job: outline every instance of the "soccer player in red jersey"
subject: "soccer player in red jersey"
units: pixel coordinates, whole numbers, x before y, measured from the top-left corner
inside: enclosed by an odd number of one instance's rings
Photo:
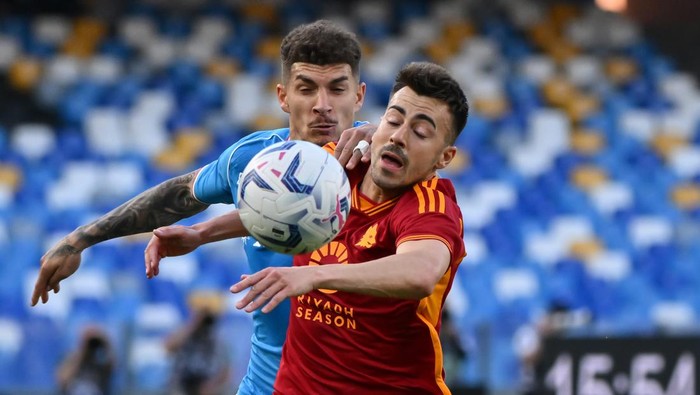
[[[462,89],[443,67],[429,63],[412,63],[403,68],[397,76],[388,107],[372,140],[371,163],[352,170],[349,174],[353,188],[351,212],[343,229],[332,242],[309,254],[295,256],[293,268],[269,268],[248,276],[230,288],[234,293],[250,289],[236,306],[250,312],[259,308],[266,313],[287,297],[292,297],[290,324],[275,387],[276,394],[450,394],[443,377],[441,346],[438,337],[442,308],[459,264],[465,255],[461,215],[451,181],[437,177],[436,172],[449,164],[457,152],[453,142],[466,124],[468,105]]]

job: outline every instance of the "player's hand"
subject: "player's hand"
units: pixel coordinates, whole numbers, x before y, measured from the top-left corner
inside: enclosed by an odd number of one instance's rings
[[[359,126],[344,130],[341,135],[335,150],[335,156],[341,165],[350,170],[354,168],[361,161],[366,163],[370,161],[371,155],[370,149],[362,153],[355,149],[359,141],[363,140],[370,144],[372,137],[377,128],[377,125],[369,124]]]
[[[314,289],[313,280],[313,266],[306,266],[304,267],[269,267],[251,275],[242,275],[242,280],[232,286],[229,290],[233,293],[237,293],[249,289],[245,296],[236,303],[236,308],[244,310],[249,313],[263,306],[262,313],[268,313],[287,298],[304,294]]]
[[[153,231],[153,235],[145,250],[144,256],[146,275],[149,279],[159,274],[159,263],[162,258],[183,255],[192,252],[202,244],[200,233],[190,226],[172,225],[158,228]]]
[[[38,277],[36,281],[31,300],[31,305],[35,306],[41,298],[42,303],[47,303],[49,298],[49,292],[59,293],[60,288],[60,282],[74,273],[79,268],[81,261],[81,250],[74,247],[64,238],[41,257],[41,266]]]

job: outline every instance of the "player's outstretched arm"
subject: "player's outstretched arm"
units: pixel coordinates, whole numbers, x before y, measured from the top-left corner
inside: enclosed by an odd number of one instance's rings
[[[161,259],[170,256],[178,256],[186,254],[205,244],[231,238],[247,236],[248,232],[242,224],[238,210],[234,210],[230,212],[191,226],[172,225],[158,228],[153,231],[153,235],[147,246],[144,256],[147,278],[159,275],[159,264]]]
[[[363,152],[355,149],[360,141],[365,141],[370,144],[373,135],[377,128],[377,125],[367,123],[359,126],[344,130],[341,135],[335,150],[335,157],[339,162],[343,166],[350,170],[357,166],[361,162],[368,163],[371,157],[371,153],[368,149]]]
[[[421,299],[431,294],[435,286],[448,269],[451,257],[448,247],[441,241],[431,239],[405,242],[398,247],[396,254],[375,260],[356,264],[333,264],[285,268],[279,267],[270,267],[245,277],[230,288],[231,292],[236,293],[249,289],[247,293],[235,306],[249,313],[261,307],[263,313],[269,312],[287,298],[304,294],[314,289],[332,289],[374,296],[410,299]]]
[[[192,193],[192,184],[198,170],[190,173],[170,179],[140,194],[89,224],[77,228],[46,252],[41,259],[41,266],[31,300],[31,305],[36,305],[40,299],[45,304],[48,300],[50,291],[59,292],[61,281],[71,275],[78,269],[81,262],[81,252],[88,247],[109,239],[151,231],[155,228],[173,223],[181,219],[189,217],[204,210],[208,205],[196,200]]]

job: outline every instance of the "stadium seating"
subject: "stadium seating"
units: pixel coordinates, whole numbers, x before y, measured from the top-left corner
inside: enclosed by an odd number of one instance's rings
[[[154,2],[130,2],[124,14],[111,24],[90,18],[0,15],[0,70],[12,87],[59,114],[60,124],[26,123],[10,128],[0,124],[0,254],[7,260],[0,268],[0,390],[44,390],[53,388],[55,364],[74,346],[79,329],[94,322],[112,323],[111,334],[128,372],[119,379],[119,386],[145,392],[158,390],[167,383],[168,362],[161,340],[187,316],[186,295],[195,289],[225,290],[247,270],[240,242],[221,242],[182,258],[166,260],[157,279],[145,280],[141,253],[148,238],[136,237],[95,246],[84,253],[83,267],[46,306],[27,307],[41,254],[62,235],[154,184],[207,163],[232,142],[256,128],[277,127],[287,122],[274,97],[280,34],[295,25],[324,15],[358,32],[364,47],[363,79],[368,83],[366,102],[359,118],[376,122],[383,111],[395,72],[406,61],[428,59],[448,66],[468,93],[472,107],[469,123],[457,142],[461,155],[444,173],[456,183],[463,214],[468,255],[459,271],[451,303],[469,355],[461,381],[498,390],[517,389],[522,373],[513,341],[515,333],[534,324],[554,303],[592,313],[591,332],[611,334],[698,329],[700,320],[700,164],[700,90],[696,80],[654,49],[631,21],[579,3],[546,5],[531,1],[499,1],[490,8],[463,1],[328,2],[319,9],[309,0],[289,2],[192,2],[187,18]],[[224,319],[238,380],[244,372],[251,320],[231,307]],[[192,223],[228,210],[219,206],[182,223]]]

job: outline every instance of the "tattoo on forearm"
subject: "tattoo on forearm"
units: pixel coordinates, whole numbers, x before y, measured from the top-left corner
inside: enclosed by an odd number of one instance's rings
[[[168,180],[140,194],[93,222],[78,229],[79,236],[81,240],[91,245],[113,238],[145,232],[149,232],[158,227],[169,225],[203,211],[208,205],[197,201],[193,196],[190,189],[190,184],[195,175],[194,172]]]
[[[60,256],[65,256],[79,253],[81,251],[80,250],[68,244],[63,244],[56,250],[54,254]]]

